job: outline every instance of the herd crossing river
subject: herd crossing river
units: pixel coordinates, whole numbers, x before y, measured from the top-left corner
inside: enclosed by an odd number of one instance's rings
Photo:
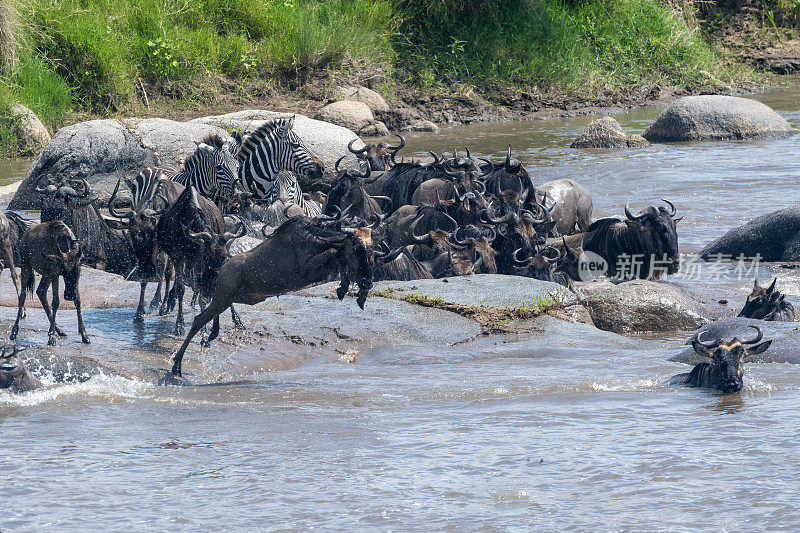
[[[82,383],[61,384],[44,374],[45,388],[19,396],[0,390],[4,511],[0,517],[0,531],[164,529],[189,530],[486,530],[740,531],[800,529],[800,477],[795,456],[800,398],[800,364],[748,364],[741,394],[667,386],[668,377],[691,368],[667,360],[682,349],[687,334],[650,334],[627,338],[578,328],[550,331],[527,342],[424,349],[404,342],[361,352],[355,360],[323,348],[228,332],[207,351],[194,345],[189,357],[195,367],[209,369],[203,387],[157,387],[152,376],[98,375]],[[621,215],[627,201],[635,211],[666,197],[678,207],[680,253],[690,255],[727,231],[759,215],[800,201],[800,136],[774,140],[653,145],[643,149],[596,151],[569,149],[569,144],[594,116],[539,121],[467,125],[408,135],[403,155],[447,152],[467,146],[479,155],[501,161],[509,144],[538,182],[571,177],[592,192],[595,218]],[[175,317],[148,317],[143,327],[132,327],[133,307],[86,309],[83,316],[94,343],[81,347],[72,310],[59,314],[71,336],[57,349],[118,361],[134,357],[162,370],[181,339],[169,335]],[[668,280],[711,297],[725,295],[733,317],[741,307],[753,283],[727,270]],[[783,90],[756,96],[800,129],[800,90]],[[783,293],[800,296],[800,272],[762,263],[758,273],[762,281],[777,275]],[[660,111],[644,109],[614,115],[627,132],[642,132]],[[355,316],[390,320],[371,296],[362,312],[350,298],[338,304]],[[46,325],[40,308],[29,310],[30,343],[46,344]],[[21,178],[29,162],[0,165],[0,183]],[[270,314],[242,309],[244,321],[257,333]],[[0,332],[7,336],[17,309],[0,306]],[[289,307],[299,296],[276,302],[274,314],[291,319]],[[13,287],[6,273],[0,280],[4,303]],[[321,314],[314,319],[320,327],[333,318]],[[451,320],[430,327],[454,327]],[[388,329],[386,337],[405,333]]]

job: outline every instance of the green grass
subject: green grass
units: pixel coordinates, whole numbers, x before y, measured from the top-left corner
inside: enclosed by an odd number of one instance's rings
[[[657,0],[485,0],[477,3],[458,0],[0,0],[0,9],[17,13],[10,24],[0,25],[0,102],[0,151],[12,152],[6,105],[17,101],[31,108],[52,131],[78,117],[135,114],[143,109],[147,93],[156,113],[166,103],[189,103],[230,85],[217,82],[222,77],[233,80],[237,88],[279,85],[297,89],[310,74],[322,71],[380,72],[388,83],[406,83],[427,90],[446,90],[454,84],[470,84],[487,93],[498,84],[549,91],[593,94],[599,91],[653,82],[692,87],[726,80],[725,69],[712,49],[676,15]]]

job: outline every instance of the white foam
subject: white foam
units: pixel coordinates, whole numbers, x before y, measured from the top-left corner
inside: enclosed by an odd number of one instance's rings
[[[0,391],[0,405],[34,406],[71,396],[87,396],[107,399],[111,400],[121,398],[127,399],[143,397],[155,389],[154,385],[137,380],[116,376],[110,376],[99,374],[82,383],[75,383],[55,384],[48,380],[42,380],[46,387],[36,390],[18,394],[14,394],[9,391]]]

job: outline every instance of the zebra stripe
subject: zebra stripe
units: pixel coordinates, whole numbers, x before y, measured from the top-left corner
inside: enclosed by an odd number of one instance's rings
[[[237,160],[225,145],[225,141],[217,135],[210,135],[197,145],[197,149],[185,162],[182,170],[170,178],[186,187],[190,185],[196,188],[200,194],[208,198],[227,200],[235,193],[235,187],[237,168]]]
[[[132,198],[132,209],[137,212],[154,200],[158,187],[158,181],[162,179],[170,179],[176,172],[176,170],[158,167],[147,167],[139,172],[135,178],[128,182]]]
[[[303,212],[306,217],[318,217],[321,213],[321,206],[315,202],[305,199],[300,186],[295,176],[291,171],[283,170],[277,174],[273,191],[275,194],[274,198],[268,200],[270,204],[277,200],[279,200],[286,204],[290,202],[295,203]]]
[[[244,188],[258,198],[275,200],[275,179],[279,171],[288,170],[298,174],[306,174],[317,170],[319,164],[292,129],[294,122],[294,116],[286,119],[277,119],[264,124],[244,138],[237,155],[239,162],[239,178]]]

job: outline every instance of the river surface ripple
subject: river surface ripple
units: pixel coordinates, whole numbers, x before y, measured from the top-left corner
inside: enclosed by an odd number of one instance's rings
[[[82,384],[53,385],[21,397],[0,391],[0,493],[5,504],[0,520],[1,531],[242,530],[488,531],[571,530],[751,531],[800,529],[800,468],[797,457],[800,368],[796,365],[748,364],[743,393],[730,395],[664,386],[664,380],[688,367],[665,361],[683,341],[674,337],[642,339],[635,349],[593,345],[585,339],[566,339],[563,346],[489,356],[473,353],[415,358],[412,363],[384,351],[362,354],[355,365],[298,353],[298,362],[252,373],[244,383],[194,388],[161,388],[133,379],[97,376]],[[409,134],[409,154],[467,146],[475,153],[501,158],[508,144],[541,181],[570,176],[593,192],[596,217],[621,214],[626,201],[637,209],[667,197],[686,218],[678,225],[682,251],[691,254],[717,236],[751,218],[800,200],[797,184],[800,136],[781,140],[660,145],[641,150],[600,152],[570,150],[569,143],[592,117],[468,126],[444,129],[440,134]],[[87,324],[122,342],[130,332],[133,310],[87,312]],[[800,128],[800,92],[782,91],[758,96]],[[615,116],[628,131],[641,132],[658,111],[639,110]],[[800,277],[783,272],[788,291],[800,295]],[[745,294],[748,282],[709,282]],[[90,322],[91,315],[123,318]],[[187,365],[197,363],[197,350],[190,351]],[[13,290],[5,276],[0,289]],[[70,311],[61,314],[71,328]],[[94,344],[88,350],[110,349]]]

